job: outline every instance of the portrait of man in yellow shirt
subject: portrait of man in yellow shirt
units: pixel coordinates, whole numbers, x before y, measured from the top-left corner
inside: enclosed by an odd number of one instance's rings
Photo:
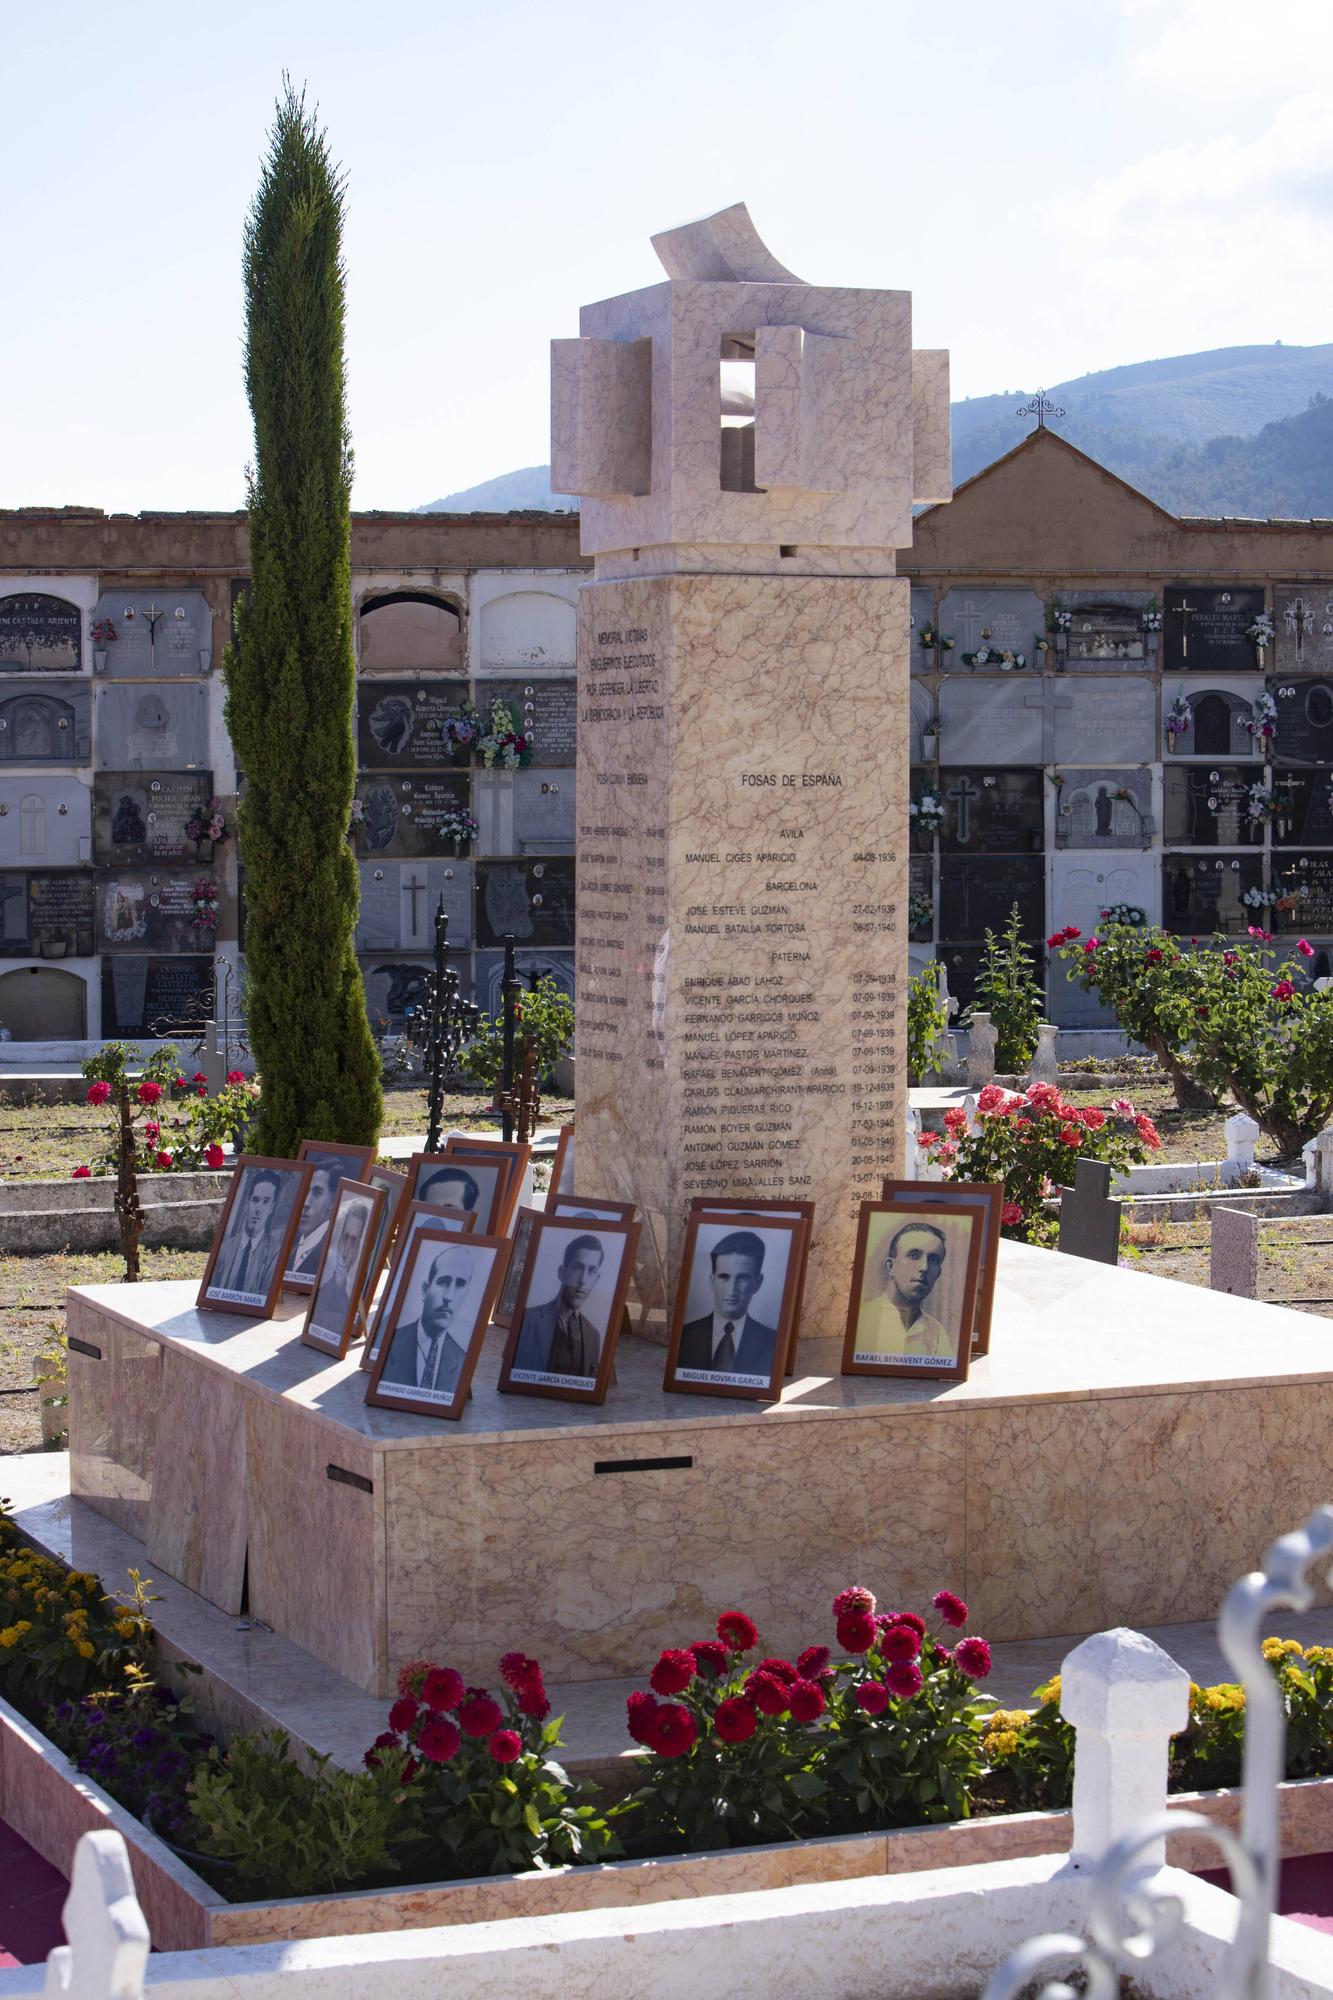
[[[856,1358],[954,1359],[959,1337],[927,1310],[927,1302],[938,1285],[949,1250],[944,1230],[929,1223],[907,1219],[890,1236],[879,1260],[879,1292],[864,1304],[858,1319],[855,1346]]]

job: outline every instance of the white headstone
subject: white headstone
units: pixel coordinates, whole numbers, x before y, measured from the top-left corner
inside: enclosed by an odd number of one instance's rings
[[[1038,1042],[1030,1067],[1027,1080],[1029,1085],[1035,1082],[1056,1083],[1058,1070],[1055,1042],[1059,1030],[1057,1024],[1042,1021],[1038,1026]]]
[[[1065,1658],[1061,1672],[1060,1712],[1077,1732],[1073,1804],[1072,1867],[1090,1869],[1126,1831],[1165,1808],[1170,1737],[1186,1728],[1189,1712],[1189,1674],[1152,1641],[1132,1630],[1120,1628],[1092,1635]],[[1146,1870],[1162,1866],[1165,1859],[1165,1840],[1141,1850],[1140,1866]]]
[[[1255,1145],[1260,1135],[1260,1127],[1257,1121],[1241,1111],[1227,1120],[1224,1126],[1227,1148],[1227,1160],[1235,1164],[1239,1174],[1247,1174],[1253,1170]]]
[[[980,1089],[993,1080],[996,1064],[995,1053],[999,1032],[992,1026],[990,1012],[974,1010],[971,1017],[967,1063],[968,1083],[974,1089]]]
[[[148,1928],[135,1894],[127,1848],[120,1833],[105,1830],[84,1833],[75,1847],[70,1889],[62,1913],[68,1943],[47,1955],[44,1994],[66,1996],[66,2000],[141,2000],[150,1944]]]

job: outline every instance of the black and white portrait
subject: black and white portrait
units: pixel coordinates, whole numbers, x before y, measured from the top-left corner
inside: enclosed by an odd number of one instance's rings
[[[310,1169],[302,1164],[287,1161],[243,1160],[236,1167],[226,1209],[201,1290],[199,1305],[270,1311],[281,1282],[281,1261],[299,1198],[304,1192]]]

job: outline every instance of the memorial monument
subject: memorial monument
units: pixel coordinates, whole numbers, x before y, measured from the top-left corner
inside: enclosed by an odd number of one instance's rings
[[[596,570],[581,592],[578,646],[580,773],[577,819],[578,1120],[580,1177],[586,1187],[637,1201],[645,1221],[639,1280],[649,1320],[669,1301],[690,1197],[697,1194],[814,1199],[818,1216],[804,1316],[807,1331],[831,1331],[845,1308],[858,1202],[904,1166],[910,586],[896,575],[896,551],[911,544],[913,503],[951,495],[947,355],[913,350],[909,293],[806,285],[775,261],[740,205],[653,238],[667,281],[582,310],[580,337],[552,343],[552,486],[581,497],[582,546]]]

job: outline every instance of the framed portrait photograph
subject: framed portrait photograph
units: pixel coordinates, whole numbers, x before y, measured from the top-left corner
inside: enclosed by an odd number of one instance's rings
[[[572,1121],[560,1126],[548,1186],[548,1196],[573,1192],[575,1184],[575,1127]]]
[[[389,1201],[386,1192],[373,1184],[344,1180],[340,1186],[301,1338],[304,1343],[342,1360],[352,1340],[364,1335],[364,1295],[368,1268],[375,1248],[376,1226]]]
[[[665,1390],[751,1399],[777,1398],[792,1335],[803,1242],[808,1228],[803,1218],[748,1211],[712,1216],[694,1210],[689,1213],[664,1380]]]
[[[504,1158],[477,1159],[472,1156],[413,1154],[408,1168],[408,1203],[424,1202],[437,1209],[457,1209],[475,1216],[477,1230],[483,1234],[504,1234],[503,1226],[498,1219],[506,1210],[505,1197],[510,1175],[510,1162]]]
[[[1004,1196],[1003,1184],[951,1182],[931,1183],[885,1179],[881,1199],[894,1205],[921,1204],[942,1208],[977,1209],[983,1217],[975,1318],[971,1347],[972,1356],[986,1355],[989,1349]]]
[[[223,1211],[197,1296],[197,1307],[270,1318],[282,1288],[284,1271],[313,1171],[312,1164],[243,1154],[235,1163]]]
[[[697,1196],[691,1200],[690,1210],[711,1216],[761,1214],[800,1218],[806,1226],[800,1246],[796,1299],[784,1372],[788,1377],[794,1373],[815,1206],[814,1202],[776,1199],[748,1202]]]
[[[968,1375],[983,1227],[982,1209],[905,1201],[861,1203],[841,1372],[962,1380]]]
[[[528,1261],[535,1225],[541,1218],[542,1211],[522,1206],[516,1213],[510,1233],[512,1249],[508,1267],[493,1314],[494,1322],[507,1329],[512,1324],[519,1289]]]
[[[384,1331],[392,1316],[395,1292],[402,1282],[405,1266],[405,1254],[412,1241],[423,1227],[433,1227],[446,1233],[460,1235],[476,1233],[476,1214],[458,1209],[440,1209],[429,1204],[408,1202],[393,1237],[388,1274],[373,1321],[373,1328],[363,1351],[360,1365],[365,1370],[372,1370],[377,1359]]]
[[[400,1282],[394,1287],[393,1302],[366,1392],[367,1404],[451,1419],[460,1418],[510,1251],[509,1239],[443,1229],[434,1223],[416,1231],[403,1259]]]
[[[408,1206],[408,1178],[407,1173],[385,1165],[375,1164],[365,1173],[365,1182],[386,1192],[386,1201],[377,1222],[371,1259],[368,1266],[363,1296],[368,1307],[389,1259],[400,1214]]]
[[[534,1213],[526,1262],[515,1302],[498,1385],[500,1392],[544,1396],[595,1404],[605,1400],[640,1228],[633,1219],[592,1222],[580,1217],[558,1217]]]
[[[338,1187],[343,1179],[353,1179],[364,1182],[375,1156],[374,1146],[353,1146],[307,1139],[301,1141],[297,1154],[298,1161],[311,1163],[314,1169],[283,1279],[283,1288],[300,1293],[311,1291],[322,1258]]]
[[[510,1169],[503,1193],[501,1209],[493,1227],[497,1233],[507,1232],[517,1206],[531,1159],[531,1144],[485,1139],[473,1139],[453,1133],[445,1143],[445,1157],[486,1162],[503,1158],[508,1160]]]

